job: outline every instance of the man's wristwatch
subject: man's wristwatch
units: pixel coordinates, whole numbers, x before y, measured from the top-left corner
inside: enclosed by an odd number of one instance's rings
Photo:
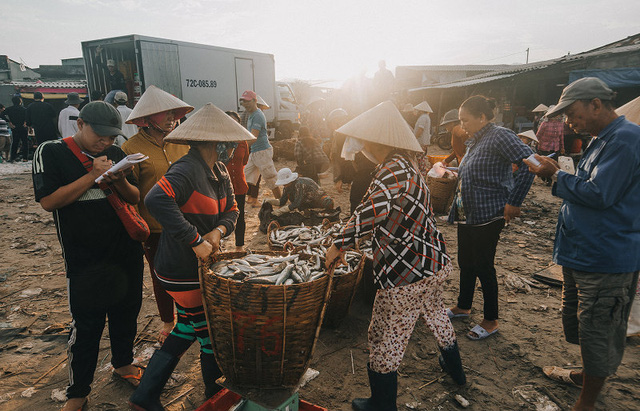
[[[223,237],[225,236],[225,232],[219,227],[216,227],[216,231],[217,229],[220,233],[222,238]]]

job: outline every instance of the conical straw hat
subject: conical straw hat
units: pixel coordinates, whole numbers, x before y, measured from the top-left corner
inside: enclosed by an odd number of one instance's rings
[[[256,139],[251,133],[223,111],[211,103],[207,103],[183,123],[165,137],[163,141],[180,144],[187,144],[200,141],[204,142],[235,141],[247,141]]]
[[[260,95],[257,95],[257,103],[258,107],[262,110],[267,110],[271,108],[264,100]]]
[[[126,121],[127,124],[134,124],[138,126],[144,127],[148,126],[145,117],[174,109],[176,112],[175,118],[179,119],[183,117],[188,113],[194,110],[194,108],[178,98],[155,86],[151,85],[145,91],[138,102],[133,109]]]
[[[419,152],[423,151],[412,131],[396,107],[391,101],[385,101],[372,108],[356,117],[341,127],[336,130],[338,133],[357,138],[361,140],[368,141],[406,150]]]
[[[640,97],[639,97],[616,109],[616,113],[619,115],[625,115],[626,119],[637,124],[640,124]]]
[[[429,113],[433,113],[433,111],[429,105],[425,100],[414,107],[415,110]]]
[[[525,137],[530,139],[536,142],[538,142],[537,136],[533,130],[526,130],[528,131],[521,132],[516,135],[520,136]]]
[[[546,112],[549,108],[549,107],[543,104],[539,104],[537,107],[532,110],[532,112]]]

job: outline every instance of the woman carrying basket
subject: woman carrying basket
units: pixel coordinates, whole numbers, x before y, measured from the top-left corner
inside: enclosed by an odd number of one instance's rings
[[[159,399],[162,390],[182,355],[197,339],[200,344],[200,361],[207,399],[221,389],[214,382],[222,375],[215,361],[207,327],[198,277],[198,258],[206,259],[219,249],[221,238],[229,235],[233,230],[239,214],[230,179],[224,164],[220,160],[220,149],[226,149],[230,157],[235,142],[255,139],[250,133],[217,107],[209,102],[182,125],[165,137],[166,142],[192,145],[188,154],[172,165],[167,172],[149,192],[144,202],[151,214],[163,227],[155,260],[156,273],[162,285],[175,300],[178,314],[178,322],[160,349],[156,351],[150,360],[139,387],[129,400],[131,408],[137,410],[164,410]]]
[[[466,379],[461,362],[455,332],[445,311],[442,295],[444,281],[452,270],[444,239],[438,229],[431,209],[429,192],[424,180],[411,160],[409,152],[421,153],[422,149],[400,113],[391,102],[387,101],[362,114],[340,128],[337,132],[363,141],[362,153],[377,166],[373,180],[366,194],[341,233],[327,252],[327,264],[341,258],[345,250],[354,246],[358,239],[373,231],[374,280],[380,289],[377,292],[368,333],[370,353],[368,371],[371,393],[371,398],[353,400],[352,405],[357,410],[396,410],[397,384],[397,372],[416,321],[422,317],[436,337],[441,352],[440,363],[458,385],[466,384]]]

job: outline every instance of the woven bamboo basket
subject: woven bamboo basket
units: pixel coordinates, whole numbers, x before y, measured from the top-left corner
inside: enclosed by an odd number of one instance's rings
[[[227,279],[208,273],[208,267],[215,262],[246,256],[246,252],[230,252],[213,255],[209,262],[200,266],[200,280],[210,337],[218,365],[229,382],[235,386],[265,389],[278,389],[295,387],[309,366],[330,293],[333,271],[317,280],[310,282],[285,286],[255,284]],[[283,252],[259,251],[261,255],[287,255]],[[302,259],[312,257],[307,255],[301,255]]]
[[[457,185],[457,178],[436,178],[428,176],[427,179],[427,183],[430,193],[432,210],[436,213],[444,214],[448,212],[454,197]]]
[[[365,263],[364,255],[354,270],[345,274],[333,276],[331,295],[324,314],[323,326],[336,329],[348,314],[359,284],[362,278],[363,270]],[[306,250],[307,246],[293,247],[292,243],[286,243],[284,249],[296,253],[302,253]],[[310,245],[311,248],[319,247],[316,245]]]

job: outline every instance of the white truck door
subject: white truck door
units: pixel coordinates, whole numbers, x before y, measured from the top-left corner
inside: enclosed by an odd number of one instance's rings
[[[144,41],[140,41],[143,79],[145,88],[153,85],[177,97],[182,99],[182,93],[178,50],[178,46],[174,44]]]
[[[253,59],[235,57],[236,86],[236,91],[237,97],[236,99],[237,111],[239,113],[245,110],[239,103],[239,100],[245,90],[255,90],[254,73],[254,68]]]

